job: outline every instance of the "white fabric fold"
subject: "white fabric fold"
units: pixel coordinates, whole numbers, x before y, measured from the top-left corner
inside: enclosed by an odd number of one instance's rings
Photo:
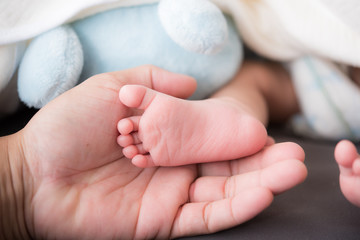
[[[353,53],[360,53],[360,17],[360,8],[357,0],[349,0],[345,2],[340,0],[291,0],[211,0],[223,10],[232,15],[245,42],[258,53],[277,60],[291,60],[303,55],[315,55],[328,58],[334,61],[360,67],[360,54]],[[78,19],[108,9],[121,6],[129,6],[157,2],[158,0],[38,0],[29,1],[22,0],[6,0],[0,2],[0,45],[9,44],[23,40],[29,39],[41,33],[64,23]]]

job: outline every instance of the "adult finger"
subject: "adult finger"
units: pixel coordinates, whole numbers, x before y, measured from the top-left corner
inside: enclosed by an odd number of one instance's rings
[[[97,75],[96,74],[95,78],[102,78],[109,79],[109,77],[114,79],[120,87],[126,84],[136,84],[145,86],[153,89],[157,91],[177,97],[182,98],[187,98],[193,94],[196,89],[196,82],[194,78],[181,74],[173,73],[151,65],[146,65],[138,67],[121,71],[114,72]]]
[[[301,162],[295,159],[291,159],[275,163],[265,168],[254,171],[228,177],[220,176],[210,176],[198,178],[191,186],[189,194],[190,200],[192,202],[214,201],[233,197],[247,190],[259,188],[266,188],[274,194],[278,194],[290,189],[304,181],[307,175],[307,171],[305,165]]]
[[[171,237],[174,238],[181,236],[192,235],[207,234],[230,228],[245,222],[251,219],[257,215],[270,205],[273,200],[273,195],[268,189],[264,188],[248,189],[242,193],[233,197],[216,201],[193,203],[186,204],[180,209],[174,222]]]
[[[261,151],[253,155],[236,160],[202,164],[198,166],[198,171],[200,176],[230,176],[253,171],[259,170],[280,161],[291,159],[296,159],[302,162],[305,158],[305,154],[302,148],[298,145],[294,143],[290,142],[280,143],[264,147]]]

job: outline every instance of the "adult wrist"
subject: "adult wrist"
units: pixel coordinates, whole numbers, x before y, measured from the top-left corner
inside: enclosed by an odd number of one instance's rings
[[[26,172],[22,150],[20,133],[0,138],[0,239],[31,239],[26,223],[25,214],[26,209],[25,198],[25,181],[24,172]]]

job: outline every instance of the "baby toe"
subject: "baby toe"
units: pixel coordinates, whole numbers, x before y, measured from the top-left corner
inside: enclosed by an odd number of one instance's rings
[[[129,146],[128,146],[124,148],[123,149],[122,151],[125,157],[129,159],[131,159],[137,155],[138,154],[138,150],[136,146],[135,145],[131,145]]]
[[[153,161],[151,156],[149,155],[139,155],[141,154],[137,155],[132,159],[132,164],[140,168],[145,168],[154,167],[155,165]]]
[[[119,133],[123,135],[127,135],[131,133],[131,132],[138,131],[140,118],[139,116],[135,116],[131,117],[122,119],[119,121],[117,126]]]
[[[118,136],[117,140],[118,144],[122,147],[126,147],[134,144],[134,141],[132,136],[130,135],[122,135]]]

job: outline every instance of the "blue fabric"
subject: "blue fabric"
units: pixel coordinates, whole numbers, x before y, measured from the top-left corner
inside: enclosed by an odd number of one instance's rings
[[[65,26],[61,26],[50,31],[40,36],[32,41],[25,53],[19,68],[18,85],[19,98],[29,106],[39,108],[54,98],[77,84],[83,65],[83,54],[80,42],[71,27]]]
[[[207,54],[214,54],[221,50],[226,42],[228,35],[228,29],[226,20],[220,9],[214,4],[206,0],[160,0],[158,8],[158,13],[160,21],[165,30],[172,40],[187,50]]]
[[[66,77],[76,77],[81,65],[82,70],[79,80],[83,81],[96,74],[126,69],[146,64],[151,64],[173,72],[190,75],[198,81],[198,88],[192,99],[198,99],[205,98],[234,77],[242,61],[242,45],[233,22],[227,16],[228,30],[228,39],[222,50],[216,54],[209,55],[193,52],[186,50],[172,40],[163,28],[158,16],[158,4],[141,5],[134,7],[124,7],[111,10],[77,21],[65,27],[66,32],[74,30],[80,42],[83,51],[79,51],[78,45],[73,43],[77,41],[73,34],[68,34],[70,39],[66,45],[57,43],[60,37],[55,34],[46,33],[38,37],[35,41],[41,41],[43,44],[33,44],[29,46],[28,55],[22,63],[20,78],[28,79],[19,81],[19,89],[22,89],[21,98],[30,105],[34,105],[27,98],[36,98],[32,102],[41,102],[37,107],[43,105],[50,100],[47,96],[54,95],[45,93],[49,89],[52,81],[56,89],[60,84],[55,82],[64,82],[60,85],[71,88],[71,84],[63,84],[71,81]],[[66,56],[69,61],[57,60],[59,56],[55,58],[48,55],[54,52]],[[38,68],[46,69],[46,71],[36,71],[41,76],[35,76],[29,72]],[[84,53],[83,68],[81,57],[71,55]],[[46,50],[46,46],[51,46],[52,51]],[[32,87],[33,82],[37,82],[36,87]],[[63,71],[71,73],[59,74]],[[202,22],[196,22],[197,27]],[[65,89],[56,92],[57,95]]]

